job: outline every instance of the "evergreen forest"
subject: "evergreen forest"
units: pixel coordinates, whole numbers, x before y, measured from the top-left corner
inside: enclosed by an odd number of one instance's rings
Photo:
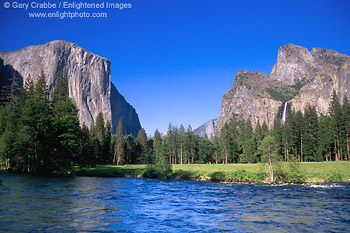
[[[319,116],[314,106],[308,106],[303,113],[299,111],[289,113],[286,122],[282,123],[280,119],[276,119],[272,129],[268,129],[266,122],[258,122],[254,128],[251,120],[241,121],[233,116],[230,122],[226,123],[220,132],[209,140],[207,136],[203,138],[193,133],[191,126],[186,128],[182,125],[176,126],[169,123],[168,131],[163,136],[157,129],[152,137],[147,137],[145,130],[141,129],[137,135],[125,135],[123,127],[123,119],[119,119],[116,134],[112,134],[112,127],[110,122],[105,120],[103,114],[99,114],[94,123],[89,126],[79,124],[78,110],[73,101],[69,96],[67,79],[61,71],[54,92],[50,97],[44,71],[35,79],[28,77],[23,89],[15,77],[11,80],[10,85],[3,88],[1,94],[0,119],[0,166],[10,171],[34,173],[55,173],[64,174],[70,170],[72,166],[93,167],[99,164],[155,164],[159,163],[170,164],[201,164],[210,163],[214,164],[270,162],[271,158],[280,161],[350,161],[350,103],[345,95],[341,103],[335,91],[332,95],[328,114]]]

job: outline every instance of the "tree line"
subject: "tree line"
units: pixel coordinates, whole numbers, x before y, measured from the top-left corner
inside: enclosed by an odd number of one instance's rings
[[[202,138],[193,133],[191,126],[187,126],[187,132],[182,124],[180,127],[174,126],[170,123],[166,135],[161,137],[157,129],[151,143],[154,153],[162,156],[166,158],[170,164],[217,163],[221,163],[225,164],[232,163],[245,163],[268,162],[268,158],[266,157],[269,153],[274,154],[276,159],[287,162],[290,161],[308,162],[317,161],[350,161],[350,106],[348,98],[344,95],[342,103],[341,103],[335,91],[332,92],[328,115],[318,115],[315,106],[308,105],[304,111],[292,111],[284,122],[276,118],[272,129],[268,129],[266,122],[260,123],[259,120],[254,128],[250,119],[244,120],[238,120],[234,117],[224,125],[220,132],[211,137],[210,141],[207,136]]]
[[[268,129],[267,124],[258,122],[253,129],[251,119],[240,121],[233,117],[230,122],[226,123],[220,132],[209,140],[207,136],[202,138],[195,134],[189,125],[186,130],[183,125],[175,126],[170,123],[166,134],[162,135],[157,129],[152,137],[147,137],[145,130],[141,129],[136,137],[131,134],[125,136],[122,119],[119,119],[116,134],[112,134],[112,127],[110,122],[105,120],[103,114],[99,113],[94,123],[89,127],[79,124],[78,110],[73,101],[69,96],[67,79],[62,71],[58,76],[52,96],[49,96],[45,73],[42,71],[36,82],[29,76],[23,88],[19,87],[18,80],[13,79],[10,86],[3,88],[0,110],[0,165],[8,170],[33,173],[60,172],[69,171],[74,165],[85,166],[95,166],[99,164],[155,164],[160,162],[170,164],[221,163],[248,163],[265,162],[270,163],[274,159],[286,161],[339,161],[350,160],[350,144],[349,140],[350,126],[350,105],[348,100],[345,96],[341,104],[335,91],[332,93],[328,116],[318,116],[315,107],[308,106],[304,112],[290,112],[285,123],[276,118],[273,129]]]
[[[80,127],[78,115],[78,110],[73,101],[69,96],[67,79],[62,72],[58,76],[53,94],[49,96],[45,73],[42,71],[35,82],[29,75],[23,88],[19,84],[17,79],[13,78],[10,85],[4,88],[1,94],[0,104],[0,166],[8,170],[22,172],[39,173],[68,172],[74,165],[87,166],[93,166],[101,164],[145,163],[145,159],[147,138],[144,129],[140,131],[137,139],[132,135],[124,135],[122,119],[120,119],[116,135],[112,135],[112,127],[110,121],[105,121],[102,112],[98,115],[95,122],[89,127],[84,124]]]

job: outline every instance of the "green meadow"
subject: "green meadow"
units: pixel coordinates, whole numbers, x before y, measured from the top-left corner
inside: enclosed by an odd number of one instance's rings
[[[261,182],[267,181],[268,169],[267,164],[258,163],[254,164],[187,164],[179,165],[181,164],[172,165],[173,171],[171,177],[178,179],[214,180],[242,181]],[[313,183],[314,182],[327,182],[338,181],[330,179],[335,177],[340,178],[342,182],[350,182],[350,162],[305,162],[300,164],[300,169],[305,177],[305,182]],[[147,167],[146,165],[99,165],[95,167],[87,168],[76,167],[72,170],[72,174],[79,176],[117,177],[142,177],[143,174]],[[282,163],[282,166],[286,166],[286,163]]]

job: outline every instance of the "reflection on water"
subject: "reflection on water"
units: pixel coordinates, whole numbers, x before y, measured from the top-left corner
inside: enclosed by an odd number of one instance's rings
[[[350,232],[350,184],[267,185],[256,184],[238,184],[169,180],[152,180],[132,178],[97,178],[85,177],[63,178],[49,178],[4,174],[0,174],[0,231],[33,232],[31,231],[60,232],[74,231],[87,232],[113,231],[118,232],[189,232],[193,231],[208,232],[257,232],[285,231],[290,232]]]

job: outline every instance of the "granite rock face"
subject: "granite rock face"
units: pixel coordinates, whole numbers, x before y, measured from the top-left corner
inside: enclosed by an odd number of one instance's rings
[[[282,102],[271,98],[265,88],[274,86],[279,87],[282,83],[271,79],[264,73],[245,71],[242,70],[237,73],[232,89],[223,95],[221,111],[216,126],[216,131],[220,132],[222,127],[234,117],[239,120],[246,120],[250,118],[254,127],[259,120],[261,123],[266,122],[269,127],[273,127],[272,126]]]
[[[313,79],[318,75],[325,75],[330,71],[334,69],[339,68],[349,57],[345,55],[330,49],[313,48],[310,53],[306,48],[291,44],[286,44],[288,45],[281,46],[278,52],[277,62],[272,69],[270,74],[270,78],[276,80],[280,81],[287,85],[294,85],[300,82],[305,83],[315,80]]]
[[[279,50],[277,62],[272,69],[270,76],[258,72],[240,71],[236,75],[232,89],[223,95],[221,110],[216,126],[216,133],[220,133],[222,127],[234,117],[238,120],[244,120],[251,119],[254,127],[259,119],[261,124],[265,121],[271,129],[276,118],[281,118],[284,108],[288,107],[287,112],[294,111],[304,111],[307,105],[315,106],[318,114],[327,114],[332,92],[335,89],[341,101],[344,95],[350,98],[350,57],[330,49],[313,48],[311,52],[305,48],[291,44],[282,46]]]
[[[193,132],[201,137],[205,137],[206,135],[210,140],[215,134],[215,130],[217,119],[211,119],[204,124],[197,128],[193,130]]]
[[[111,82],[111,64],[109,60],[94,54],[70,42],[58,40],[50,42],[46,44],[29,46],[20,50],[9,52],[0,52],[0,57],[3,61],[5,65],[11,65],[23,78],[24,84],[29,75],[35,80],[43,69],[46,75],[50,96],[52,95],[59,73],[63,71],[68,80],[69,96],[73,99],[79,110],[79,117],[80,123],[89,126],[94,122],[99,112],[103,113],[105,120],[111,121],[114,131],[116,128],[120,117],[122,117],[126,134],[131,133],[136,136],[138,131],[141,127],[136,111],[117,90]]]
[[[344,96],[350,99],[350,62],[346,61],[343,65],[338,68],[331,71],[325,75],[316,76],[314,80],[310,83],[306,84],[300,91],[291,101],[291,103],[295,111],[301,110],[303,112],[307,105],[315,106],[318,113],[319,114],[327,115],[330,102],[330,98],[334,90],[336,91],[339,98],[342,103]]]

